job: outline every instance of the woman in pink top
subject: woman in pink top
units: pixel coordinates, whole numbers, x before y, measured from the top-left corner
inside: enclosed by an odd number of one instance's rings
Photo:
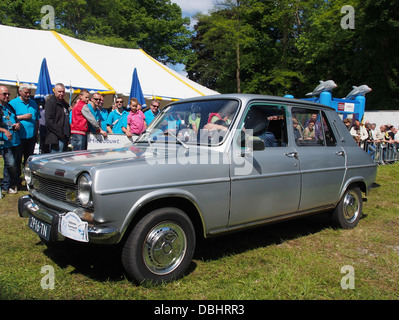
[[[130,112],[127,118],[127,129],[129,134],[130,132],[130,135],[139,135],[146,129],[145,118],[144,113],[142,112],[137,99],[133,98],[130,101]]]

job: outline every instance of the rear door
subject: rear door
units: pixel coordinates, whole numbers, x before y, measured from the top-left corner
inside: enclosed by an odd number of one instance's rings
[[[342,147],[338,145],[330,122],[325,112],[321,110],[309,108],[308,109],[292,107],[293,126],[295,127],[295,121],[298,122],[297,129],[300,133],[295,140],[296,149],[299,159],[302,178],[301,199],[299,209],[301,211],[317,208],[330,207],[337,201],[346,170],[346,155]]]

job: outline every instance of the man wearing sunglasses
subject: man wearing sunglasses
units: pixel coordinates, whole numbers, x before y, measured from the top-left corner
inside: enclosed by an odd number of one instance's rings
[[[91,112],[100,126],[102,130],[106,132],[107,130],[106,121],[108,116],[108,112],[103,113],[104,109],[103,109],[99,106],[102,105],[104,101],[104,99],[100,93],[97,92],[93,94],[93,95],[90,102],[88,103],[88,107]],[[96,132],[92,126],[90,124],[90,131],[95,133]]]
[[[106,122],[107,124],[107,129],[108,133],[113,134],[122,134],[126,133],[122,130],[123,119],[128,117],[128,113],[123,107],[123,100],[121,97],[117,97],[115,103],[116,101],[116,108],[112,111],[109,114]]]
[[[35,145],[37,141],[37,136],[39,125],[39,109],[37,104],[34,100],[30,98],[31,92],[31,88],[29,84],[22,84],[19,88],[19,92],[20,96],[10,101],[10,105],[15,109],[18,119],[21,125],[21,129],[19,133],[21,141],[20,148],[20,152],[18,162],[20,164],[24,167],[27,160],[34,153]],[[24,159],[22,163],[22,155]]]
[[[20,178],[18,174],[17,159],[19,152],[20,138],[18,132],[20,129],[20,124],[17,118],[14,108],[9,104],[10,96],[8,88],[4,86],[0,86],[0,147],[2,156],[4,161],[3,178],[1,185],[2,190],[10,194],[14,194],[17,193],[17,187],[20,183]]]
[[[79,95],[79,100],[72,110],[71,133],[71,142],[74,151],[83,150],[87,150],[87,134],[91,129],[95,133],[101,133],[105,139],[107,137],[107,133],[101,129],[100,124],[91,111],[88,105],[90,98],[90,94],[86,89],[82,89]]]
[[[153,100],[151,104],[150,109],[148,110],[144,113],[145,117],[145,121],[147,126],[151,123],[158,114],[159,112],[159,108],[160,104],[158,100]]]

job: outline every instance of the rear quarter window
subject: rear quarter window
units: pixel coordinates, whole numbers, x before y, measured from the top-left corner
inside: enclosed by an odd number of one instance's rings
[[[298,146],[336,146],[336,138],[334,134],[330,123],[324,111],[320,110],[303,108],[294,108],[292,110],[292,124],[294,132],[295,144]]]

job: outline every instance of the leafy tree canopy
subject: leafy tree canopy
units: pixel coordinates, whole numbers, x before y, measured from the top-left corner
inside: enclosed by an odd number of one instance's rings
[[[241,92],[279,95],[292,94],[297,97],[304,97],[306,93],[312,91],[319,81],[332,79],[338,84],[338,88],[334,89],[333,95],[337,97],[345,97],[355,85],[367,84],[374,90],[367,95],[367,109],[397,109],[399,105],[399,57],[397,53],[399,48],[399,2],[392,0],[336,0],[332,1],[320,0],[274,0],[226,0],[219,3],[209,15],[199,15],[192,39],[192,55],[188,58],[187,68],[189,77],[220,92]],[[346,5],[354,9],[352,17],[345,9]],[[345,27],[349,18],[354,24],[354,28]]]

